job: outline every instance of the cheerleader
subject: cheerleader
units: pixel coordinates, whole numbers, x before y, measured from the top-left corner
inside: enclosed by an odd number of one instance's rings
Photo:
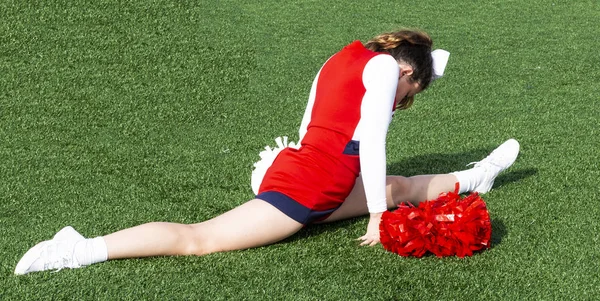
[[[256,192],[255,198],[210,220],[194,224],[152,222],[99,237],[86,239],[71,227],[62,228],[51,240],[43,241],[27,251],[16,266],[15,274],[24,274],[37,271],[80,267],[108,260],[151,256],[202,255],[217,252],[251,248],[275,243],[296,233],[308,224],[328,222],[369,214],[369,222],[364,235],[359,238],[361,245],[376,245],[379,241],[379,224],[383,212],[403,201],[417,202],[436,197],[440,192],[451,191],[457,182],[461,192],[474,191],[484,193],[490,190],[496,176],[514,162],[520,149],[518,143],[512,139],[504,143],[487,157],[468,170],[442,175],[429,175],[410,177],[386,176],[386,135],[395,110],[402,110],[410,107],[416,94],[426,89],[435,78],[442,75],[449,55],[443,50],[432,51],[432,40],[426,33],[411,30],[380,34],[364,44],[359,41],[351,43],[329,58],[321,68],[313,82],[304,116],[301,123],[299,145],[292,147],[282,147],[272,163],[268,162],[259,177],[254,177]]]

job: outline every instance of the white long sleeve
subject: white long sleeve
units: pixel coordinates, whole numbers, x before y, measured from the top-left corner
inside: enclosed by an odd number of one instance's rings
[[[371,59],[365,67],[363,74],[363,83],[366,89],[361,106],[361,120],[358,126],[356,135],[360,138],[360,164],[369,213],[378,213],[387,210],[386,197],[386,139],[388,128],[392,118],[394,101],[399,77],[399,65],[390,55],[378,55]]]

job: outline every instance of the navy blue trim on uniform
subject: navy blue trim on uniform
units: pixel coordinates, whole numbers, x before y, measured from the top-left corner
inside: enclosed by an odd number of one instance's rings
[[[272,205],[291,218],[300,223],[306,225],[318,220],[325,218],[336,210],[338,208],[322,211],[315,211],[308,208],[282,193],[274,191],[266,191],[257,195],[256,198],[264,201]]]
[[[352,155],[359,155],[359,152],[360,142],[355,140],[352,140],[348,142],[348,143],[345,147],[343,154]]]

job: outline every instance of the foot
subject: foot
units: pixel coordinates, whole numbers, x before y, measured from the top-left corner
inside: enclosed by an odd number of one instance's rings
[[[498,147],[492,153],[482,160],[478,162],[474,162],[469,164],[475,164],[474,168],[481,168],[483,171],[483,181],[473,190],[481,194],[482,194],[490,191],[498,174],[512,165],[515,161],[519,153],[520,145],[515,139],[509,139]]]
[[[74,255],[73,255],[75,244],[85,238],[70,226],[61,229],[51,240],[43,241],[27,251],[17,265],[14,272],[17,275],[23,275],[32,272],[68,268],[76,268],[81,267]]]

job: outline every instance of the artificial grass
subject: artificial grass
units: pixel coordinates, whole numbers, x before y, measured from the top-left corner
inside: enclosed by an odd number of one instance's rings
[[[309,300],[370,299],[597,299],[600,294],[597,267],[599,257],[598,188],[598,102],[600,75],[597,55],[600,9],[595,1],[493,1],[489,2],[389,1],[366,3],[343,0],[323,2],[186,1],[120,2],[56,1],[51,4],[10,1],[0,3],[0,235],[0,299],[290,299]],[[354,39],[365,41],[373,35],[403,26],[422,28],[432,35],[436,46],[452,52],[446,76],[417,98],[414,108],[396,114],[388,136],[389,173],[408,175],[455,171],[480,158],[507,138],[516,137],[522,144],[522,153],[513,167],[498,179],[494,190],[484,196],[493,220],[493,248],[469,258],[402,258],[378,248],[358,247],[354,239],[363,234],[368,219],[361,218],[308,228],[282,243],[261,248],[206,256],[113,261],[75,270],[38,273],[20,277],[11,275],[18,260],[36,242],[49,238],[64,225],[72,225],[86,236],[96,236],[149,221],[198,222],[232,208],[252,197],[249,182],[251,169],[259,151],[276,136],[288,135],[295,140],[311,81],[326,58]]]

